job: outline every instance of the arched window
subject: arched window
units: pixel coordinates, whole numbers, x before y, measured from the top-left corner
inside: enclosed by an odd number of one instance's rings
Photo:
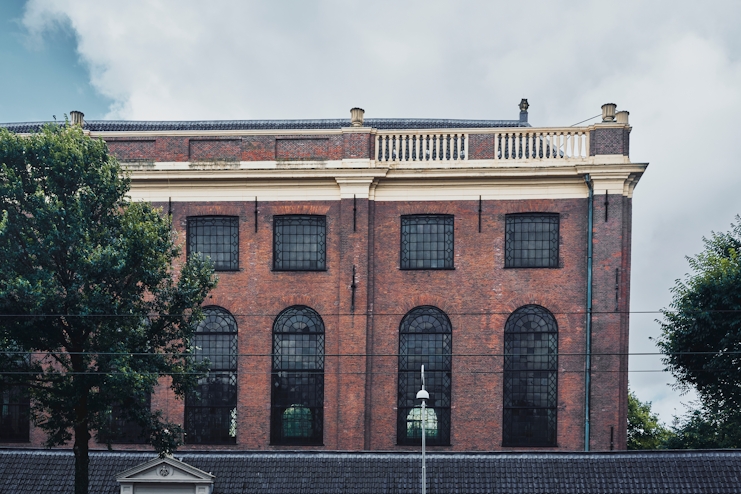
[[[306,306],[293,306],[286,309],[278,315],[273,326],[273,347],[271,409],[271,444],[304,444],[320,445],[323,441],[324,367],[324,324],[318,313]]]
[[[427,400],[426,443],[432,445],[450,445],[451,370],[452,360],[452,326],[446,314],[433,306],[421,306],[413,309],[405,315],[400,324],[399,348],[398,395],[397,422],[397,444],[421,444],[421,431],[422,417],[420,403],[415,396],[421,388],[420,368],[425,365],[425,384],[431,398]]]
[[[506,322],[504,336],[503,446],[556,446],[557,399],[558,329],[554,316],[545,308],[535,305],[526,305],[513,312]]]
[[[204,307],[205,318],[197,327],[193,343],[196,359],[201,360],[209,359],[210,369],[206,377],[199,379],[195,392],[188,393],[185,402],[185,420],[186,442],[192,444],[236,443],[237,403],[237,324],[233,316],[225,309],[215,306]]]

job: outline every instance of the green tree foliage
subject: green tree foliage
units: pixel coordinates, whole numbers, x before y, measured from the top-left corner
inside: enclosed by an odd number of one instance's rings
[[[729,232],[713,233],[710,238],[704,238],[704,251],[688,259],[692,272],[682,280],[678,280],[672,290],[673,299],[669,309],[663,311],[664,318],[659,346],[664,355],[664,363],[676,378],[680,387],[697,389],[702,406],[675,427],[679,438],[697,435],[711,427],[741,428],[741,383],[741,217],[737,217]],[[741,441],[731,441],[728,437],[718,442],[709,438],[694,442],[692,447],[716,447],[741,446]]]
[[[672,435],[671,431],[660,422],[658,415],[652,412],[651,407],[651,402],[641,402],[632,390],[628,396],[628,411],[627,446],[629,450],[650,449],[660,449],[664,447],[664,444]]]
[[[676,418],[672,428],[672,433],[665,442],[665,446],[670,449],[704,449],[737,448],[741,447],[741,417],[738,412],[734,411],[712,409],[701,404],[690,411],[682,418]]]
[[[103,141],[88,138],[78,126],[46,126],[41,132],[22,137],[0,129],[0,316],[1,368],[17,370],[20,364],[26,373],[2,373],[4,385],[22,382],[31,389],[33,422],[47,433],[47,446],[61,445],[74,440],[76,494],[88,493],[88,442],[92,431],[109,431],[112,405],[117,403],[124,417],[139,423],[156,449],[164,455],[181,443],[182,427],[164,421],[161,413],[145,407],[145,400],[162,376],[171,376],[173,389],[180,397],[193,386],[204,367],[196,362],[189,350],[195,323],[203,316],[199,306],[215,284],[211,263],[192,257],[173,270],[180,253],[168,219],[148,204],[126,200],[129,182]]]

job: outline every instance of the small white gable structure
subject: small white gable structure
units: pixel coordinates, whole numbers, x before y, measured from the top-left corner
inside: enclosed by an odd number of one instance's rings
[[[120,494],[212,494],[215,476],[169,456],[162,458],[156,458],[120,473],[115,477],[120,486]]]

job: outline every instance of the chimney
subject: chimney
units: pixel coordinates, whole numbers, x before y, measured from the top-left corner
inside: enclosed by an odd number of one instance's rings
[[[85,126],[84,125],[84,115],[82,112],[78,111],[71,111],[70,114],[70,123],[73,125],[78,125],[81,127]]]
[[[527,123],[528,121],[528,110],[529,106],[528,101],[527,99],[523,98],[520,103],[519,105],[520,113],[519,121],[522,123]]]
[[[629,124],[629,112],[624,110],[616,113],[616,119],[617,123],[627,125]]]
[[[613,122],[615,119],[616,108],[616,104],[612,103],[609,103],[602,105],[602,122]]]
[[[364,118],[364,110],[360,108],[356,107],[350,110],[351,114],[351,127],[362,127]]]

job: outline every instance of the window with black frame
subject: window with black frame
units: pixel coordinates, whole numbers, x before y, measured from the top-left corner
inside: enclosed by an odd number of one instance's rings
[[[237,323],[233,316],[225,309],[215,306],[204,307],[205,319],[198,324],[193,342],[195,358],[200,361],[207,359],[210,363],[210,370],[206,376],[198,380],[196,389],[186,395],[185,406],[185,420],[186,442],[190,444],[227,444],[236,442],[237,414]]]
[[[546,309],[536,305],[526,305],[514,311],[506,321],[504,335],[503,446],[524,447],[545,447],[557,445],[556,429],[557,425],[557,397],[558,331],[555,317]]]
[[[108,422],[109,426],[108,430],[98,432],[98,441],[102,443],[125,444],[145,444],[148,440],[144,428],[137,422],[131,418],[125,415],[120,402],[113,404]],[[148,411],[151,406],[151,393],[146,393],[137,398],[133,397],[131,399],[138,399],[143,403]]]
[[[400,269],[454,269],[454,215],[431,214],[401,216]]]
[[[326,216],[314,215],[276,215],[273,219],[274,234],[273,267],[274,271],[322,271],[326,269]]]
[[[506,214],[505,225],[505,268],[557,268],[559,264],[559,214],[547,213]]]
[[[19,385],[2,385],[0,382],[0,442],[29,442],[30,438],[30,397],[27,387]]]
[[[271,409],[271,444],[300,445],[321,445],[323,441],[324,369],[324,349],[325,343],[324,324],[318,313],[306,306],[292,306],[281,312],[275,320],[273,328],[273,347]]]
[[[452,327],[449,319],[444,312],[434,306],[420,306],[409,311],[401,321],[399,339],[398,399],[397,416],[397,443],[401,445],[421,445],[422,414],[420,401],[416,399],[416,394],[421,388],[421,366],[425,365],[425,385],[430,397],[427,401],[426,440],[427,445],[450,445],[452,366]]]
[[[204,257],[209,257],[213,263],[215,271],[234,271],[239,269],[239,239],[238,216],[198,216],[187,218],[187,254],[197,253]]]
[[[28,386],[23,384],[24,378],[31,362],[30,354],[17,353],[0,353],[0,442],[30,442],[30,395]],[[12,344],[6,346],[6,350],[12,352],[19,349]]]

